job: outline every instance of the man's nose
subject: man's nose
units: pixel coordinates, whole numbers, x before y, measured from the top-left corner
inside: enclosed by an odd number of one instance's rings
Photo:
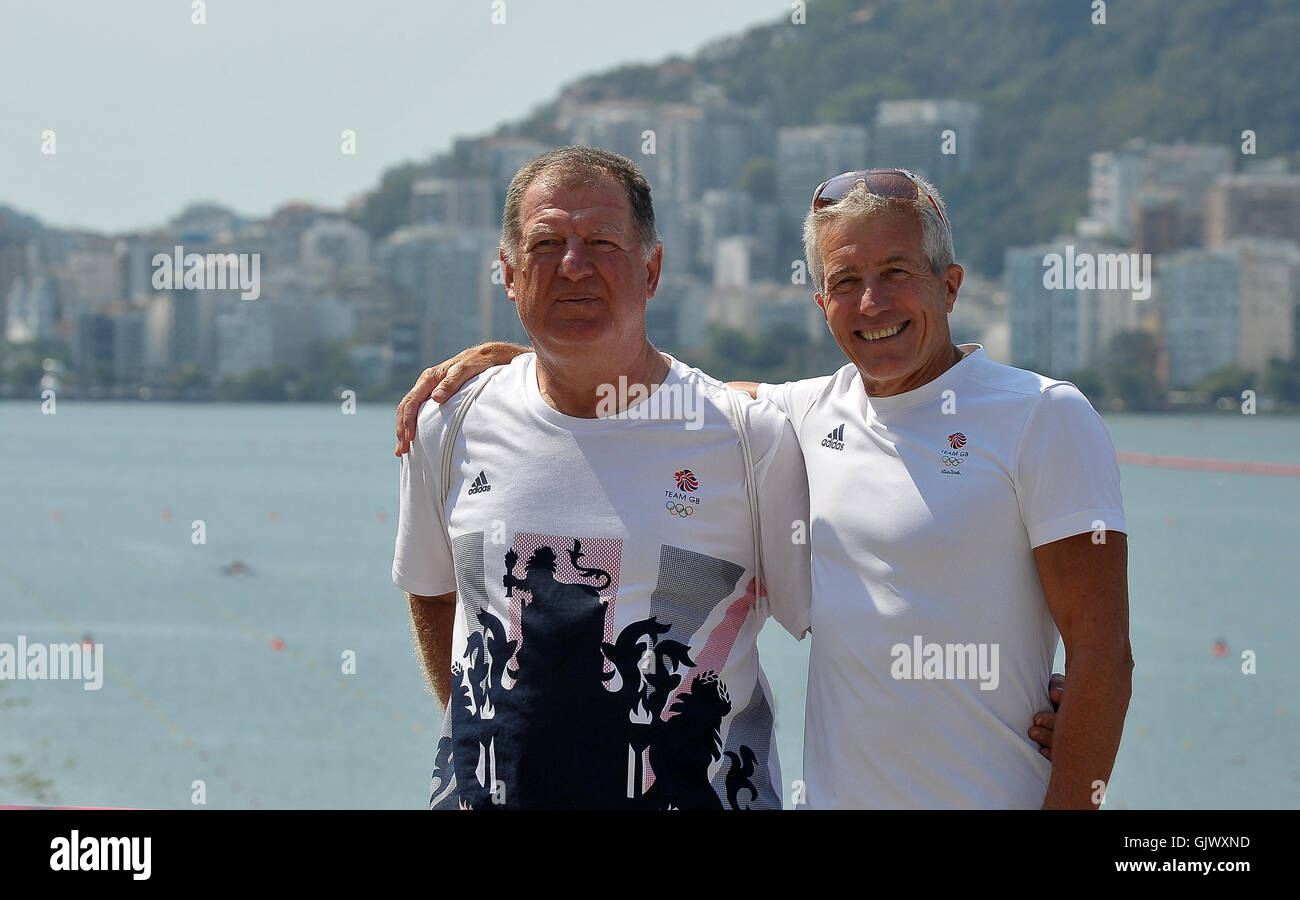
[[[561,276],[573,280],[579,280],[592,274],[593,268],[584,243],[580,238],[574,237],[567,242],[566,249],[561,261],[559,272]]]
[[[859,299],[859,311],[865,315],[876,315],[889,308],[890,304],[887,288],[877,279],[868,277],[863,280],[862,287],[862,292]]]

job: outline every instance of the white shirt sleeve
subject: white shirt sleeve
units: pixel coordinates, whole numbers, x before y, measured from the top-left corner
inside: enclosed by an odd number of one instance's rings
[[[756,444],[754,451],[766,599],[759,607],[761,613],[775,617],[785,629],[797,639],[802,639],[811,624],[811,568],[809,534],[809,496],[805,464],[794,429],[784,416],[776,416],[769,405],[759,402],[748,406],[746,412],[751,434],[767,434],[766,447]]]
[[[757,399],[770,401],[791,421],[797,434],[802,427],[804,419],[835,376],[822,376],[778,385],[760,383],[756,391]]]
[[[441,421],[421,416],[409,454],[402,457],[399,480],[399,516],[392,575],[395,584],[408,593],[424,596],[437,596],[457,590],[450,541],[443,516],[440,468],[434,464],[441,459],[441,449],[433,438],[440,430]]]
[[[1103,421],[1082,393],[1075,386],[1065,382],[1048,386],[1038,398],[1025,425],[1017,455],[1016,487],[1019,506],[1032,548],[1078,534],[1101,529],[1127,533],[1122,501],[1118,464],[1114,447]]]
[[[758,400],[765,400],[774,404],[787,418],[791,418],[791,393],[797,382],[787,382],[779,385],[775,384],[759,383],[756,393]]]

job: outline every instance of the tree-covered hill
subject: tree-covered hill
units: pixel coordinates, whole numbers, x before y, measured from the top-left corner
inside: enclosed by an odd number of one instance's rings
[[[578,88],[668,100],[684,96],[691,80],[721,83],[734,103],[768,107],[776,125],[872,121],[879,100],[926,97],[970,100],[982,103],[977,169],[941,186],[951,201],[961,257],[987,273],[999,270],[1004,246],[1045,239],[1068,228],[1086,207],[1088,153],[1117,148],[1134,136],[1155,143],[1204,142],[1240,147],[1242,130],[1256,132],[1258,157],[1286,156],[1300,169],[1300,4],[1292,0],[1118,0],[1106,4],[1104,24],[1095,24],[1092,0],[811,0],[802,26],[783,20],[705,49],[687,66],[630,66],[586,79]]]

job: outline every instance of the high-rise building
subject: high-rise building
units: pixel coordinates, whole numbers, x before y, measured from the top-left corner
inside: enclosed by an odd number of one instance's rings
[[[302,272],[310,274],[326,286],[342,280],[345,274],[352,274],[367,268],[370,260],[370,237],[365,231],[350,221],[341,217],[319,220],[308,227],[302,234],[298,267]]]
[[[1079,235],[1097,239],[1133,240],[1140,252],[1161,253],[1199,244],[1203,225],[1203,206],[1207,189],[1219,176],[1232,171],[1232,154],[1226,146],[1186,144],[1150,145],[1140,139],[1128,140],[1121,150],[1093,153],[1090,158],[1089,215],[1078,223]]]
[[[53,267],[60,300],[61,312],[60,318],[71,318],[83,311],[90,311],[117,300],[124,299],[123,270],[115,243],[100,239],[86,241],[83,246],[69,250],[62,264]]]
[[[203,301],[198,291],[158,291],[145,301],[146,337],[145,363],[148,370],[155,373],[188,364],[203,366],[203,340],[200,334],[200,306]],[[209,344],[215,347],[215,339],[209,337]],[[212,318],[212,327],[215,328],[215,313]],[[214,300],[208,300],[209,305],[215,305]]]
[[[104,312],[83,312],[76,317],[76,331],[73,349],[75,364],[82,376],[88,380],[93,380],[98,376],[113,371],[114,337],[113,318]]]
[[[1261,376],[1271,359],[1292,359],[1297,353],[1296,313],[1300,298],[1300,250],[1294,242],[1252,238],[1233,241],[1219,247],[1187,250],[1159,259],[1161,311],[1169,357],[1169,379],[1172,387],[1189,388],[1206,375],[1232,363]]]
[[[1297,309],[1300,304],[1300,250],[1294,242],[1252,238],[1231,242],[1238,250],[1240,266],[1241,321],[1239,331],[1238,361],[1246,369],[1260,375],[1266,371],[1269,361],[1274,358],[1286,360],[1294,358],[1298,352],[1296,318]]]
[[[795,259],[802,258],[802,225],[810,206],[813,192],[820,183],[842,172],[872,167],[869,154],[869,133],[867,127],[856,125],[821,125],[779,129],[777,136],[776,177],[780,225],[782,232],[780,253]]]
[[[136,307],[113,316],[113,365],[116,378],[121,382],[129,382],[137,380],[145,374],[147,366],[147,323],[145,313]]]
[[[498,259],[499,235],[496,230],[426,225],[401,228],[388,237],[379,250],[380,268],[397,293],[398,313],[418,320],[423,333],[421,358],[443,360],[470,346],[488,339],[523,340],[523,333],[514,306],[506,295]]]
[[[629,158],[636,162],[652,183],[658,186],[656,166],[661,125],[656,105],[643,101],[617,100],[597,102],[563,102],[557,118],[557,126],[568,135],[572,144],[605,149]],[[654,132],[654,154],[641,152],[649,138],[648,131]]]
[[[487,178],[492,191],[490,227],[500,228],[500,214],[505,202],[505,196],[509,183],[516,173],[526,162],[550,149],[549,145],[528,138],[505,136],[491,136],[480,138],[466,138],[455,140],[451,157],[437,157],[430,168],[431,175],[441,177],[450,174]]]
[[[290,203],[276,210],[268,220],[236,231],[235,238],[238,243],[237,252],[261,252],[263,270],[287,269],[298,264],[302,246],[302,236],[316,221],[336,217],[333,213],[306,203]]]
[[[1207,246],[1220,246],[1236,238],[1249,237],[1271,238],[1300,244],[1300,174],[1267,173],[1222,176],[1209,187],[1205,202],[1205,242]]]
[[[751,268],[758,278],[772,276],[777,261],[774,256],[779,238],[778,214],[775,205],[756,203],[748,192],[732,189],[711,189],[704,191],[700,201],[688,207],[688,214],[694,226],[691,243],[695,253],[689,258],[692,271],[703,277],[712,278],[717,260],[717,243],[726,238],[740,236],[753,237]]]
[[[1136,329],[1139,324],[1141,303],[1135,299],[1131,287],[1048,287],[1044,277],[1048,270],[1049,255],[1058,254],[1064,259],[1067,253],[1067,241],[1060,241],[1027,247],[1011,247],[1005,253],[1004,282],[1006,288],[1010,331],[1010,364],[1058,378],[1104,365],[1113,338],[1121,331]],[[1072,239],[1071,258],[1083,253],[1099,255],[1123,252],[1094,243]]]
[[[119,301],[95,311],[81,312],[76,316],[74,350],[77,368],[86,382],[93,384],[106,377],[110,377],[120,382],[130,382],[138,379],[145,374],[147,367],[147,324],[145,311]]]
[[[493,228],[499,225],[499,210],[494,201],[493,183],[488,179],[481,177],[467,178],[427,178],[414,182],[412,189],[411,207],[413,224],[454,225],[476,228]]]
[[[1078,230],[1081,236],[1096,237],[1112,237],[1127,243],[1133,236],[1132,202],[1141,184],[1141,169],[1144,147],[1140,142],[1130,142],[1123,150],[1095,152],[1090,155],[1089,202],[1089,216],[1079,222]]]
[[[1169,220],[1168,230],[1163,232],[1148,227],[1144,229],[1144,242],[1137,246],[1143,252],[1162,252],[1165,247],[1189,247],[1200,245],[1204,226],[1204,208],[1206,193],[1217,178],[1232,171],[1232,154],[1228,147],[1217,145],[1174,144],[1146,146],[1141,163],[1141,185],[1133,201],[1140,207],[1148,202],[1157,205],[1173,203],[1177,216],[1169,217],[1167,212],[1156,214]]]
[[[947,175],[973,170],[978,158],[978,127],[980,116],[980,104],[950,99],[914,99],[879,102],[872,132],[872,159],[870,165],[860,165],[855,168],[903,167],[941,185]]]
[[[1193,230],[1196,226],[1196,218],[1189,218],[1184,198],[1175,190],[1167,188],[1157,189],[1143,189],[1134,195],[1131,207],[1132,234],[1133,244],[1143,252],[1158,255],[1171,253],[1197,243],[1193,238]]]
[[[6,299],[7,312],[4,336],[7,341],[14,343],[26,343],[54,336],[55,331],[57,302],[55,286],[45,274],[34,274],[24,277],[17,277],[12,280]]]
[[[1239,257],[1236,251],[1227,248],[1205,249],[1198,248],[1184,250],[1161,258],[1158,262],[1160,302],[1169,369],[1169,385],[1174,388],[1188,388],[1208,374],[1238,360],[1240,339],[1241,307]]]
[[[710,103],[704,107],[704,115],[697,147],[700,162],[699,171],[700,183],[691,186],[692,194],[684,200],[696,197],[706,189],[735,189],[747,164],[755,158],[771,158],[775,151],[775,131],[764,112],[757,109],[743,109],[721,103]]]
[[[355,330],[355,309],[336,298],[325,296],[307,297],[287,287],[270,284],[263,298],[256,301],[225,299],[216,320],[218,354],[216,369],[218,377],[241,376],[254,369],[281,365],[300,366],[308,362],[312,345],[319,342],[347,340]]]
[[[154,293],[152,282],[155,269],[153,263],[154,257],[159,253],[171,258],[174,253],[174,248],[179,242],[176,236],[169,232],[157,231],[130,235],[117,240],[114,250],[121,272],[120,276],[122,299],[140,300]],[[191,248],[186,248],[187,252],[191,252]]]

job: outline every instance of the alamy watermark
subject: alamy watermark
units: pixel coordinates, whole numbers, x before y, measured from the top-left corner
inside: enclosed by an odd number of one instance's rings
[[[1151,267],[1151,253],[1106,253],[1076,252],[1073,245],[1066,245],[1064,255],[1057,253],[1045,254],[1043,260],[1044,271],[1042,282],[1044,288],[1050,290],[1129,290],[1134,300],[1147,300],[1151,295],[1152,284]]]
[[[922,635],[914,635],[911,644],[898,643],[893,645],[890,652],[893,662],[889,673],[896,680],[980,680],[980,690],[995,690],[999,683],[999,645],[995,643],[944,643],[924,643]]]
[[[698,390],[682,383],[662,384],[653,392],[644,384],[629,384],[626,376],[620,375],[617,386],[608,383],[597,386],[598,403],[596,409],[596,417],[635,420],[684,420],[686,430],[699,430],[703,425],[703,404]]]
[[[56,837],[50,842],[51,856],[49,862],[52,871],[131,871],[133,880],[149,880],[151,873],[151,837],[105,837],[81,836],[77,830],[72,830],[69,837]]]
[[[0,643],[0,680],[82,680],[84,690],[100,690],[103,682],[103,644],[86,642],[74,644],[28,644],[26,636],[19,634],[16,644]]]
[[[241,300],[257,300],[260,296],[260,253],[185,253],[182,245],[175,245],[172,254],[158,253],[153,256],[151,264],[154,269],[151,283],[153,288],[160,291],[183,290],[240,290]]]

